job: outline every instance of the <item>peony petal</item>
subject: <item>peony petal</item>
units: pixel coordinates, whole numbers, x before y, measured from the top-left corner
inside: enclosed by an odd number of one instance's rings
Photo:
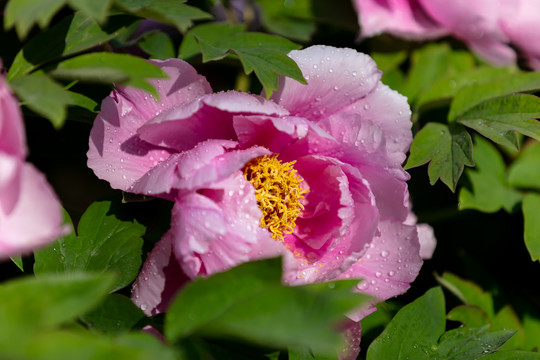
[[[373,60],[367,55],[358,52],[352,49],[341,49],[325,46],[314,46],[298,51],[292,51],[288,54],[299,66],[308,84],[304,85],[290,78],[280,76],[279,89],[272,95],[272,99],[285,108],[293,115],[305,118],[315,122],[340,111],[370,93],[378,84],[381,74]]]
[[[23,160],[27,153],[25,133],[24,124],[21,112],[14,97],[10,91],[3,76],[0,76],[0,153],[5,153]]]
[[[433,228],[427,224],[417,224],[417,218],[414,213],[410,212],[405,221],[405,224],[410,225],[415,225],[417,229],[418,236],[420,247],[419,253],[422,259],[431,259],[437,244],[437,241],[435,237]]]
[[[0,208],[0,260],[11,256],[28,252],[36,248],[41,247],[69,232],[69,228],[62,226],[63,220],[62,210],[57,197],[43,175],[30,164],[23,164],[21,171],[21,185],[19,197],[15,206],[9,214],[4,213]]]
[[[361,36],[364,38],[386,33],[410,40],[423,40],[434,39],[446,35],[447,31],[443,28],[427,14],[419,4],[417,0],[388,0],[384,1],[376,0],[354,0],[353,3],[359,13],[359,21],[361,28]]]
[[[352,321],[349,320],[345,325],[342,333],[345,338],[346,347],[338,353],[338,360],[356,360],[360,351],[360,345],[362,328],[360,322]]]
[[[193,103],[171,109],[156,117],[138,130],[142,139],[156,145],[171,147],[179,151],[183,151],[189,149],[198,143],[210,139],[220,139],[237,140],[232,121],[234,115],[249,114],[280,115],[286,115],[287,111],[274,103],[259,96],[233,91],[228,91],[205,96]]]
[[[238,170],[234,176],[220,183],[213,184],[213,188],[198,193],[194,193],[178,198],[173,209],[171,231],[174,235],[173,247],[177,258],[185,272],[191,278],[201,275],[208,275],[225,270],[245,262],[279,255],[284,251],[280,243],[272,240],[269,232],[259,227],[262,214],[257,204],[253,187]]]
[[[148,256],[132,288],[132,301],[149,316],[166,311],[178,290],[189,280],[183,272],[172,251],[172,236],[169,231],[154,247]]]
[[[374,197],[369,188],[368,184],[356,174],[349,173],[338,167],[336,163],[320,157],[311,156],[306,159],[301,158],[295,166],[310,188],[310,192],[307,196],[306,212],[297,221],[297,227],[293,235],[285,237],[285,247],[294,255],[285,259],[285,282],[289,284],[296,284],[332,280],[355,263],[373,237],[377,228],[378,215]],[[309,201],[313,201],[316,205],[310,208]]]
[[[23,161],[19,158],[0,152],[0,213],[8,215],[12,212],[20,196],[21,186],[21,174],[23,166]]]
[[[499,24],[499,19],[510,16],[512,13],[507,11],[512,8],[507,6],[510,2],[506,2],[487,0],[477,0],[473,2],[466,0],[455,0],[450,2],[443,0],[418,0],[431,17],[448,29],[455,36],[463,41],[476,53],[483,58],[495,65],[502,66],[515,63],[516,59],[516,55],[513,49],[507,45],[509,41],[508,37],[502,31]]]
[[[355,264],[338,278],[343,279],[363,279],[358,286],[359,291],[373,296],[382,301],[403,293],[408,289],[418,274],[422,265],[422,260],[419,255],[420,246],[415,226],[406,225],[399,222],[384,220],[379,223],[380,235],[376,236],[366,252]],[[374,309],[364,308],[348,316],[353,320],[358,321]]]

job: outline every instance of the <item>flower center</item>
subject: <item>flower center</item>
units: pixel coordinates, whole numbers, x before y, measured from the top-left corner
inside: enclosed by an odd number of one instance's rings
[[[265,227],[271,232],[273,239],[283,241],[284,234],[291,234],[296,226],[296,220],[304,208],[300,201],[308,191],[301,188],[299,185],[303,179],[299,176],[293,166],[297,161],[283,163],[277,159],[277,155],[273,155],[269,158],[267,155],[250,160],[244,167],[244,175],[247,180],[253,184],[258,205],[263,214],[260,226]]]

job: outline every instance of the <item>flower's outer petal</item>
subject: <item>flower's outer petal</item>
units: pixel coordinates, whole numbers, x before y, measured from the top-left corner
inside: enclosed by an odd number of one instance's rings
[[[502,16],[500,20],[501,27],[512,43],[521,50],[531,67],[536,70],[540,70],[540,43],[536,40],[540,31],[540,24],[538,20],[538,15],[540,12],[540,2],[536,1],[522,0],[512,0],[513,9],[512,16]]]
[[[101,103],[101,111],[95,119],[90,135],[89,149],[87,153],[88,160],[87,164],[94,172],[98,178],[108,181],[113,188],[131,192],[131,186],[159,162],[168,158],[173,151],[155,146],[140,139],[136,131],[146,120],[137,110],[132,103],[121,97],[115,101],[112,97],[108,97]]]
[[[13,209],[16,205],[20,195],[21,187],[21,174],[23,165],[23,161],[19,158],[0,152],[0,213],[6,214],[10,214]]]
[[[159,96],[158,100],[155,99],[148,93],[133,87],[117,86],[118,90],[119,96],[124,98],[135,107],[135,111],[139,114],[146,120],[152,119],[164,110],[190,103],[204,95],[212,92],[211,88],[204,76],[198,74],[192,66],[183,60],[177,59],[168,59],[166,60],[150,60],[151,63],[160,67],[169,77],[165,79],[149,79],[150,83],[155,86]]]
[[[508,13],[512,8],[509,1],[475,0],[476,1],[460,0],[454,0],[450,2],[443,0],[418,0],[429,15],[450,31],[455,36],[463,41],[476,53],[481,57],[495,65],[502,66],[515,63],[516,59],[515,51],[507,44],[509,40],[500,27],[500,19],[505,17],[512,16],[512,12]]]
[[[413,225],[417,227],[417,230],[420,247],[420,255],[422,259],[431,259],[437,244],[437,241],[433,229],[430,225],[422,223],[417,225],[417,219],[416,215],[412,212],[410,212],[405,221],[405,224],[409,225]]]
[[[415,226],[407,225],[394,221],[383,220],[379,222],[380,234],[374,238],[368,249],[358,261],[338,278],[343,279],[363,279],[357,287],[360,292],[369,294],[382,301],[403,293],[408,289],[418,274],[422,265],[422,260],[419,254],[420,247]],[[358,321],[374,310],[369,307],[365,307],[347,316],[353,320]]]
[[[273,100],[288,110],[291,115],[302,117],[316,122],[321,119],[336,113],[370,93],[377,85],[381,77],[381,73],[371,57],[351,49],[316,45],[303,50],[290,51],[289,55],[299,66],[308,84],[304,85],[288,77],[280,77],[279,88],[272,96]]]
[[[423,40],[434,39],[445,35],[448,32],[427,15],[417,0],[388,0],[384,1],[376,0],[354,0],[353,3],[359,13],[359,20],[361,28],[361,37],[365,38],[381,34],[386,33],[410,40]]]
[[[372,239],[377,229],[378,213],[374,197],[367,183],[357,172],[353,174],[341,168],[339,162],[316,156],[308,156],[299,159],[295,167],[311,191],[306,196],[305,210],[297,220],[297,227],[294,233],[284,238],[285,246],[294,256],[285,259],[285,282],[291,284],[308,283],[318,281],[327,281],[335,278],[357,261]]]
[[[173,108],[157,116],[137,131],[142,139],[153,144],[173,148],[180,152],[191,148],[200,142],[210,139],[220,139],[237,140],[233,127],[232,119],[235,114],[257,114],[282,116],[287,114],[287,110],[259,96],[235,91],[228,91],[207,95],[190,104]]]
[[[7,85],[3,76],[0,76],[0,152],[22,159],[26,157],[27,152],[24,125],[22,115],[16,100],[11,93]]]
[[[361,324],[359,321],[355,321],[349,320],[347,322],[342,330],[342,333],[345,338],[345,348],[341,350],[338,354],[338,360],[356,360],[360,350],[361,333],[362,331]]]
[[[226,270],[242,263],[259,259],[276,256],[284,252],[282,244],[273,240],[267,230],[259,227],[262,214],[257,204],[254,189],[239,170],[237,173],[220,183],[213,184],[213,188],[197,193],[192,193],[178,198],[173,209],[171,225],[171,231],[174,235],[173,246],[175,254],[185,273],[192,278],[199,275],[208,275]]]
[[[130,191],[130,186],[160,161],[164,160],[175,151],[150,144],[140,139],[136,131],[145,123],[160,113],[170,108],[190,103],[212,90],[203,76],[198,75],[191,65],[179,59],[171,59],[164,61],[153,60],[154,64],[158,65],[169,75],[169,79],[149,80],[156,88],[160,96],[158,101],[144,91],[129,87],[120,87],[102,102],[101,111],[96,118],[90,136],[88,159],[88,165],[95,173],[98,178],[108,181],[113,188]]]
[[[159,194],[170,193],[172,189],[190,191],[208,187],[212,184],[223,180],[244,167],[247,162],[253,158],[264,155],[270,155],[269,151],[261,147],[254,147],[242,150],[225,151],[229,148],[235,147],[237,143],[229,140],[209,140],[197,145],[192,149],[184,152],[171,155],[168,159],[160,163],[153,168],[134,185],[133,192],[138,193],[155,195]],[[160,197],[169,198],[161,195]]]
[[[68,227],[62,225],[64,216],[58,199],[43,175],[30,164],[23,164],[20,176],[21,182],[20,193],[14,208],[7,215],[0,207],[0,260],[9,256],[22,254],[45,245],[70,231]]]
[[[132,288],[132,301],[149,316],[166,311],[170,303],[179,289],[189,280],[183,272],[174,255],[172,249],[172,236],[169,231],[163,237],[154,247],[148,256]]]
[[[379,83],[376,89],[367,96],[349,107],[346,112],[360,116],[358,122],[368,122],[376,126],[381,129],[384,136],[386,149],[391,161],[400,164],[405,160],[406,154],[412,142],[412,134],[411,110],[406,97],[391,89],[386,85]],[[349,124],[346,122],[341,125],[343,128],[336,132],[335,125],[332,134],[337,133],[348,132],[347,125]],[[368,142],[369,138],[360,138],[355,140],[365,143]]]

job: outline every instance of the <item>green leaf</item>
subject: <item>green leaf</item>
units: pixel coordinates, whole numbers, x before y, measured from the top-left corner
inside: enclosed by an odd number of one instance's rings
[[[445,329],[445,303],[443,293],[441,288],[437,287],[429,290],[422,296],[418,298],[413,302],[405,306],[397,313],[381,335],[372,342],[367,351],[367,360],[384,359],[422,359],[426,358],[426,353],[437,341]]]
[[[515,334],[502,348],[506,350],[515,349],[525,349],[525,334],[523,326],[518,316],[514,310],[510,305],[506,305],[499,310],[493,319],[493,324],[492,329],[499,330],[510,330],[515,332]]]
[[[523,348],[528,349],[540,348],[540,337],[537,336],[540,332],[540,319],[528,313],[523,316],[523,328],[525,336],[525,340]]]
[[[26,277],[3,283],[0,287],[0,316],[2,320],[0,324],[0,347],[4,350],[28,340],[31,336],[44,329],[52,328],[71,320],[89,310],[98,304],[112,288],[114,277],[110,274],[73,273],[71,274],[48,274],[38,278]]]
[[[304,84],[306,83],[300,70],[295,62],[286,55],[289,51],[299,48],[299,46],[283,38],[266,34],[252,32],[248,33],[243,32],[241,26],[231,26],[221,23],[212,23],[198,26],[189,31],[180,48],[180,57],[186,58],[196,54],[194,47],[194,38],[198,43],[204,62],[221,59],[231,53],[237,55],[242,64],[246,75],[253,71],[264,87],[267,97],[271,96],[272,92],[278,88],[278,74],[290,77]]]
[[[156,89],[146,80],[152,78],[164,78],[168,76],[158,67],[143,59],[131,55],[100,52],[101,53],[91,53],[82,55],[68,59],[58,64],[57,68],[50,73],[54,76],[68,79],[104,83],[118,83],[139,88],[150,93],[157,98],[158,96]]]
[[[141,237],[145,231],[145,227],[134,221],[124,221],[119,219],[112,210],[110,201],[93,202],[81,218],[78,227],[77,235],[73,233],[55,242],[46,248],[35,252],[35,258],[34,271],[37,276],[48,273],[87,271],[99,272],[114,271],[118,275],[115,283],[114,290],[123,288],[133,281],[137,274],[141,264],[141,257],[143,241]]]
[[[75,10],[79,10],[84,13],[101,23],[103,23],[107,16],[112,0],[102,0],[98,1],[94,0],[68,0],[68,4]]]
[[[332,330],[340,320],[344,320],[344,314],[363,303],[369,297],[350,291],[358,281],[343,281],[290,287],[281,285],[281,263],[279,259],[272,259],[241,265],[224,273],[217,274],[207,279],[199,278],[184,287],[170,306],[165,322],[165,335],[171,341],[194,334],[222,338],[232,337],[275,348],[300,347],[308,347],[315,353],[326,355],[334,354],[341,341],[340,335]]]
[[[494,316],[494,309],[493,300],[491,294],[485,291],[473,282],[459,278],[460,277],[447,272],[441,277],[437,276],[437,281],[451,292],[465,304],[476,306],[483,310],[491,320]]]
[[[508,330],[488,331],[489,325],[479,328],[474,328],[468,327],[451,330],[443,334],[437,346],[430,349],[437,355],[429,357],[433,359],[444,359],[463,360],[476,359],[484,355],[497,351],[502,345],[512,337],[513,332]]]
[[[491,323],[490,320],[485,311],[476,306],[470,305],[459,305],[451,310],[447,315],[447,319],[460,322],[465,325],[471,327],[482,327]]]
[[[32,74],[16,78],[11,81],[10,85],[18,97],[22,100],[24,105],[28,106],[32,110],[38,114],[50,120],[55,127],[59,128],[64,124],[66,117],[66,108],[73,100],[71,94],[60,85],[44,74],[37,73]]]
[[[316,29],[316,27],[311,9],[311,0],[297,0],[282,2],[271,0],[256,0],[260,13],[261,21],[264,27],[273,33],[292,39],[306,42],[310,40]]]
[[[101,304],[90,312],[82,316],[82,320],[88,327],[101,333],[110,334],[122,333],[130,330],[140,321],[147,316],[128,298],[119,294],[109,294]]]
[[[474,154],[475,169],[467,169],[466,174],[472,184],[472,190],[462,186],[459,195],[459,207],[461,210],[466,209],[475,209],[483,212],[492,213],[504,208],[509,214],[521,200],[522,196],[519,192],[510,187],[506,178],[506,167],[502,157],[498,150],[489,142],[481,137],[475,137]]]
[[[498,143],[512,148],[517,151],[517,140],[515,136],[508,137],[508,133],[512,131],[516,131],[530,137],[540,140],[540,122],[534,119],[540,117],[540,98],[532,95],[520,94],[511,94],[513,95],[504,96],[487,100],[471,108],[460,115],[454,120],[460,123],[476,130],[483,135]]]
[[[48,30],[38,34],[27,42],[16,56],[9,70],[7,77],[8,81],[12,79],[26,74],[34,70],[45,63],[86,50],[104,43],[116,37],[125,30],[126,20],[119,17],[114,17],[110,18],[107,26],[102,29],[92,18],[79,12],[68,16],[59,23]]]
[[[47,27],[52,18],[64,5],[67,0],[43,0],[39,1],[31,0],[10,0],[5,7],[4,21],[5,19],[4,27],[6,31],[14,27],[20,39],[24,39],[32,27],[37,23],[42,29]]]
[[[144,51],[149,54],[152,59],[165,59],[172,58],[176,57],[175,49],[172,41],[168,35],[164,33],[160,32],[152,32],[144,35],[138,42],[139,47]]]
[[[14,257],[10,257],[10,258],[15,265],[22,271],[24,272],[22,257],[20,256],[12,256]]]
[[[519,156],[511,165],[509,169],[508,180],[512,186],[520,188],[540,190],[540,143],[535,143],[523,149]]]
[[[525,92],[540,89],[540,73],[536,72],[527,72],[529,73],[513,74],[492,81],[475,84],[462,88],[456,95],[452,102],[448,116],[449,121],[455,120],[468,110],[489,99],[506,95],[518,92]]]
[[[499,351],[495,353],[489,354],[483,357],[482,356],[482,360],[536,360],[540,359],[540,353],[536,352],[532,352],[520,350],[512,350],[510,351]]]
[[[195,7],[183,4],[187,0],[115,0],[115,4],[121,9],[126,12],[143,18],[147,18],[172,25],[177,27],[181,32],[185,32],[188,28],[192,26],[193,21],[213,18],[211,15]]]
[[[454,192],[465,165],[470,166],[474,166],[472,154],[472,144],[471,137],[461,125],[455,124],[446,125],[432,122],[426,125],[421,131],[416,134],[410,149],[410,155],[404,169],[408,169],[422,165],[429,162],[428,171],[429,178],[432,186],[439,178]]]
[[[540,221],[537,220],[540,219],[540,194],[536,193],[529,193],[524,198],[522,207],[524,216],[524,237],[526,246],[533,261],[540,260]]]
[[[436,80],[433,84],[420,94],[417,103],[418,107],[426,106],[430,103],[450,102],[450,99],[454,97],[461,89],[472,84],[485,82],[506,76],[516,72],[511,68],[496,68],[487,66],[472,69],[468,71],[460,73],[452,73]]]
[[[449,74],[460,72],[471,69],[474,65],[474,61],[471,55],[464,52],[460,52],[452,51],[448,44],[444,43],[440,44],[436,44],[432,43],[417,50],[411,55],[411,67],[407,80],[406,85],[402,90],[403,94],[409,98],[409,102],[414,103],[420,94],[430,88],[435,81]]]

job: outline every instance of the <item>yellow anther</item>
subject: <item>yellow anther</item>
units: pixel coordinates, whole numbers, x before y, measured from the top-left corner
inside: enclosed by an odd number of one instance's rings
[[[244,167],[244,177],[254,185],[258,205],[263,214],[260,225],[267,228],[272,234],[272,239],[283,241],[284,234],[291,234],[296,226],[296,220],[304,208],[300,201],[308,191],[301,188],[300,184],[303,180],[297,173],[293,166],[297,162],[295,161],[284,163],[277,159],[277,155],[265,156],[267,155],[250,160]]]

